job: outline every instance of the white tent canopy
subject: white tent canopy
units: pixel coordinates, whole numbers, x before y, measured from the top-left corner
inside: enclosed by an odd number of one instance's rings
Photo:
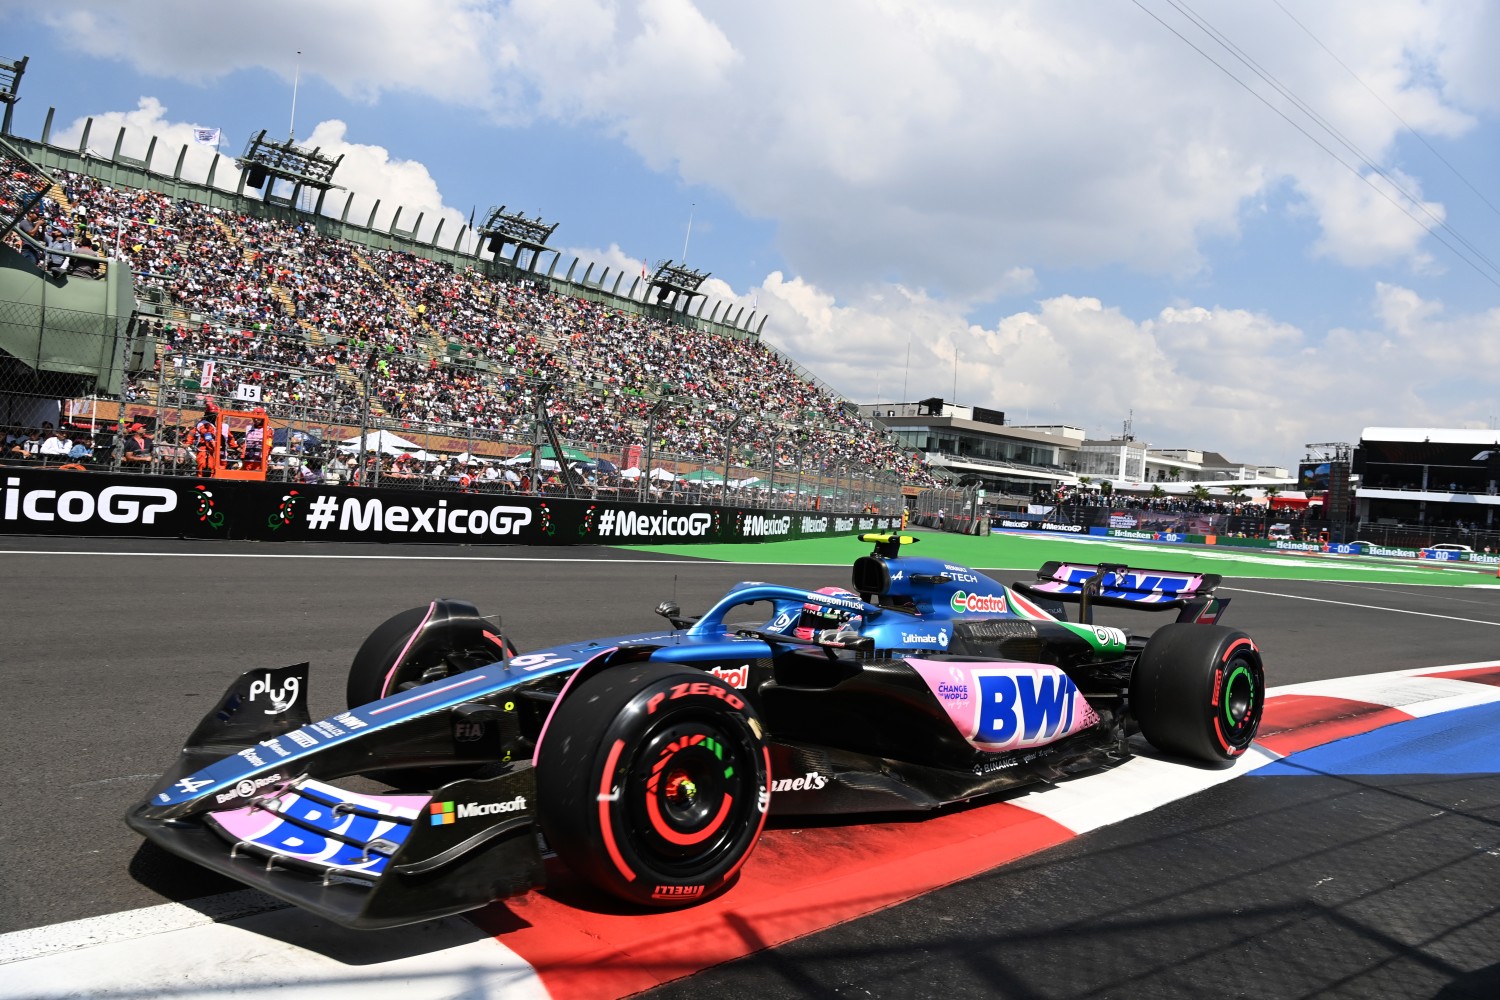
[[[366,451],[377,451],[391,455],[418,453],[412,456],[424,460],[428,457],[418,444],[384,429],[369,432],[365,437],[364,444]],[[359,452],[361,438],[356,435],[340,443],[339,450],[348,453]]]

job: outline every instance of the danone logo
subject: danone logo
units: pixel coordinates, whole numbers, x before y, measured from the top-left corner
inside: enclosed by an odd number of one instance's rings
[[[1007,609],[1004,595],[980,594],[968,594],[963,591],[957,591],[951,596],[950,607],[956,613],[1004,613]]]
[[[521,811],[526,808],[526,797],[518,795],[511,801],[495,803],[457,803],[453,801],[433,802],[429,804],[430,822],[432,826],[449,825],[455,823],[457,819],[463,819]]]

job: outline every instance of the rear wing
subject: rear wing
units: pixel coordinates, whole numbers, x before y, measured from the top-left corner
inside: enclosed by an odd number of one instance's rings
[[[1102,606],[1151,611],[1178,610],[1177,622],[1216,623],[1230,601],[1213,594],[1223,579],[1217,574],[1197,574],[1128,567],[1122,564],[1077,564],[1049,561],[1038,570],[1036,583],[1016,582],[1012,587],[1027,596],[1079,604],[1079,622],[1090,625],[1092,607]]]

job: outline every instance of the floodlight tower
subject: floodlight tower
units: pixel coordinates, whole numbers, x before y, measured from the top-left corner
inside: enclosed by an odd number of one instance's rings
[[[309,150],[295,145],[290,139],[284,142],[267,140],[264,128],[248,142],[244,154],[235,161],[242,173],[237,194],[243,196],[245,187],[263,189],[269,201],[270,183],[279,180],[290,181],[294,186],[289,203],[295,208],[303,187],[319,191],[313,214],[320,214],[326,191],[336,186],[331,182],[334,172],[343,159],[343,153],[334,160],[320,154],[320,147]]]
[[[495,264],[521,270],[537,270],[541,253],[548,252],[556,254],[561,252],[545,244],[557,227],[557,223],[546,225],[539,215],[530,221],[521,213],[507,213],[505,205],[489,210],[486,222],[477,231],[479,236],[487,242],[487,248],[493,255]],[[508,261],[503,258],[503,250],[513,243],[517,249]],[[522,251],[529,251],[532,256],[528,267],[522,268]]]
[[[646,302],[650,302],[652,289],[657,292],[656,304],[669,312],[679,311],[677,300],[682,299],[680,310],[686,312],[691,305],[692,299],[703,294],[698,289],[711,273],[688,268],[685,264],[676,266],[672,260],[659,261],[647,289]]]
[[[0,61],[0,103],[4,103],[3,121],[0,121],[0,135],[11,135],[13,105],[19,100],[19,86],[30,56],[23,56],[20,60],[13,62]]]

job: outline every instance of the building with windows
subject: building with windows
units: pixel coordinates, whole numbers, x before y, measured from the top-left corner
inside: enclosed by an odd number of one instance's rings
[[[1353,470],[1361,479],[1355,493],[1358,520],[1385,525],[1418,525],[1467,531],[1496,531],[1500,523],[1500,430],[1425,428],[1366,427],[1353,457]]]
[[[931,468],[945,472],[951,481],[1021,497],[1034,496],[1039,490],[1076,485],[1084,478],[1097,482],[1106,480],[1125,490],[1158,483],[1219,486],[1235,484],[1291,486],[1295,480],[1285,468],[1235,464],[1217,453],[1191,449],[1155,449],[1127,434],[1113,439],[1088,439],[1084,429],[1064,424],[1018,426],[1005,423],[1003,412],[931,398],[915,402],[859,405],[860,416],[876,421],[896,436],[905,447],[920,451]]]
[[[908,448],[921,451],[930,467],[946,474],[954,482],[1021,497],[1031,497],[1040,486],[1055,490],[1059,485],[1077,483],[1077,475],[1069,466],[1084,438],[1082,429],[1063,426],[1021,427],[1005,424],[1005,414],[981,407],[965,406],[935,398],[915,402],[860,405],[859,413],[882,424]]]

